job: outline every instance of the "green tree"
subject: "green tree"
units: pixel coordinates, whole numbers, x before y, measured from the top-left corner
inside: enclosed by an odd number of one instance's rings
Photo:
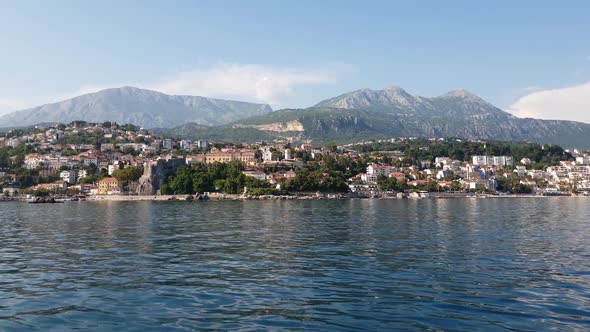
[[[101,168],[99,172],[99,178],[105,178],[109,176],[108,174],[108,170],[105,168]]]
[[[94,175],[98,174],[98,166],[96,164],[92,163],[90,164],[89,164],[84,167],[89,175]]]
[[[138,153],[133,147],[127,146],[120,151],[124,154],[137,155]]]
[[[380,189],[384,191],[389,191],[396,190],[398,189],[398,185],[397,180],[395,177],[387,177],[384,175],[380,175],[377,180],[377,183]]]
[[[215,189],[211,184],[208,178],[207,177],[206,173],[202,172],[195,172],[193,175],[193,192],[198,193],[202,193],[212,191]]]
[[[170,187],[168,183],[164,183],[160,188],[160,193],[163,195],[170,195],[174,194],[174,192]]]
[[[335,143],[331,142],[327,144],[326,145],[326,149],[329,151],[334,153],[337,152],[337,145]]]
[[[132,182],[138,181],[143,174],[143,169],[139,167],[132,166],[121,169],[115,170],[111,175],[121,181],[125,190],[128,190],[129,183]]]
[[[194,193],[193,188],[192,175],[189,168],[183,166],[179,168],[177,172],[172,178],[169,182],[170,189],[176,194],[190,194]]]

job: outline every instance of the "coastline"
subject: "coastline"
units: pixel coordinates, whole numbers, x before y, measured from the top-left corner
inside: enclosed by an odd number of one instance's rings
[[[520,195],[498,195],[472,196],[465,194],[450,196],[433,196],[425,198],[409,198],[386,197],[361,197],[342,194],[303,195],[299,196],[295,195],[289,195],[275,196],[271,195],[257,196],[248,196],[225,194],[220,194],[216,195],[212,195],[205,199],[200,199],[207,201],[238,201],[261,200],[327,200],[370,199],[387,200],[420,200],[453,199],[508,199],[531,198],[547,198],[554,197],[583,198],[588,196],[577,195],[563,196]],[[144,195],[140,196],[116,195],[107,195],[103,196],[88,196],[85,201],[119,201],[123,202],[144,201],[169,201],[173,202],[184,201],[198,201],[194,195]]]
[[[430,193],[426,196],[405,196],[401,197],[384,195],[371,197],[355,195],[350,193],[345,194],[341,193],[310,193],[295,195],[264,195],[258,196],[214,193],[207,196],[185,194],[179,195],[99,195],[87,196],[83,199],[78,199],[74,197],[54,197],[54,202],[34,202],[37,203],[61,203],[70,201],[93,202],[109,201],[120,202],[134,202],[157,201],[162,202],[167,201],[171,202],[214,201],[236,201],[303,200],[349,200],[353,199],[364,200],[427,200],[450,199],[504,199],[537,198],[564,197],[573,198],[590,198],[590,196],[580,195],[535,195],[531,194],[495,195],[490,194],[486,195],[476,195],[468,193]],[[24,202],[33,203],[31,198],[20,197],[0,200],[0,202]]]

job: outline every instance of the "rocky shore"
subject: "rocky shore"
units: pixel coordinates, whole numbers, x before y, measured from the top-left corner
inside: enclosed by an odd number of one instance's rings
[[[218,194],[205,196],[196,194],[198,195],[119,195],[97,196],[90,196],[85,199],[88,201],[186,201],[209,200],[213,201],[244,200],[314,200],[327,199],[332,200],[350,198],[350,196],[342,194],[289,195],[282,195],[278,196],[274,195],[244,195]]]
[[[355,199],[372,199],[393,200],[408,199],[412,200],[431,199],[478,199],[497,198],[501,199],[512,198],[539,198],[556,197],[527,194],[509,195],[478,195],[463,193],[430,193],[426,196],[414,195],[381,196],[369,197],[358,196],[350,193],[346,194],[330,193],[309,193],[302,195],[248,195],[226,194],[218,194],[204,195],[200,194],[192,195],[112,195],[88,196],[84,199],[72,198],[58,198],[48,197],[26,198],[22,197],[18,198],[8,198],[0,199],[0,201],[22,201],[32,203],[62,203],[65,201],[165,201],[226,201],[269,200],[332,200]],[[559,196],[562,197],[589,197],[582,195]]]

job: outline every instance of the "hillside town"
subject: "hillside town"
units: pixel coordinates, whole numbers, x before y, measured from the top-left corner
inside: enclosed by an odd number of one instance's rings
[[[554,145],[476,141],[436,138],[396,138],[343,145],[314,146],[313,142],[265,142],[235,144],[164,137],[135,126],[112,123],[91,123],[77,121],[69,124],[50,125],[8,131],[0,135],[0,185],[4,198],[56,195],[75,197],[186,195],[197,194],[208,196],[220,193],[246,196],[273,195],[319,195],[339,193],[338,197],[411,197],[485,195],[587,195],[590,190],[590,154],[584,151],[566,150]]]

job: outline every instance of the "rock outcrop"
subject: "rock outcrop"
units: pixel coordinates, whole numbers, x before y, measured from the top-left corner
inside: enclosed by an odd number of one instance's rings
[[[150,195],[159,194],[159,190],[168,177],[176,173],[181,166],[186,166],[186,160],[183,158],[166,158],[152,161],[147,161],[144,165],[144,172],[142,176],[139,180],[139,183],[136,190],[137,194],[142,195]]]
[[[232,127],[235,128],[252,128],[263,131],[268,131],[281,133],[284,132],[301,132],[305,131],[303,124],[297,120],[293,120],[291,121],[283,122],[279,122],[261,125],[243,125],[239,124]]]

